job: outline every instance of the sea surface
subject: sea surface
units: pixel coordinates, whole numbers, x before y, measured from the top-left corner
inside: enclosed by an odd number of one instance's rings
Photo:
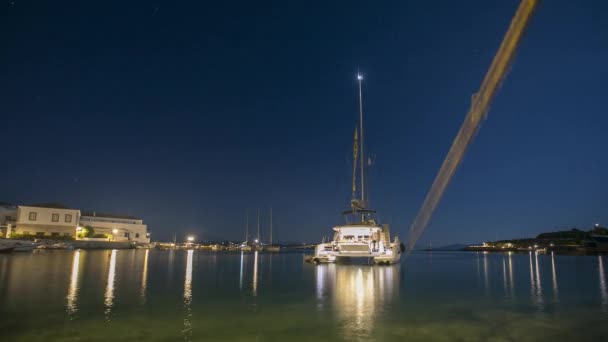
[[[279,253],[137,250],[68,250],[0,255],[0,341],[297,341],[608,341],[608,256],[568,256],[530,253],[514,254],[492,254],[461,252],[415,252],[400,264],[391,266],[372,266],[361,264],[315,266],[303,262],[303,253]]]

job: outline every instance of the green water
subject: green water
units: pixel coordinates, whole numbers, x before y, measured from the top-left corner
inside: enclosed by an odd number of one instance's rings
[[[400,265],[388,266],[346,265],[312,265],[303,263],[302,254],[292,253],[271,254],[141,250],[81,251],[48,251],[0,256],[0,341],[114,341],[118,340],[177,341],[501,341],[608,340],[608,257],[589,256],[583,257],[523,254],[431,253],[414,253]]]

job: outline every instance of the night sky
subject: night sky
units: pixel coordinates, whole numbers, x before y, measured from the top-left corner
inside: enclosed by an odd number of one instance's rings
[[[61,202],[80,209],[139,216],[146,222],[154,240],[194,233],[201,239],[243,239],[245,214],[261,207],[266,230],[268,207],[273,206],[276,238],[282,241],[319,241],[323,235],[331,235],[331,226],[344,222],[338,212],[349,207],[353,130],[357,122],[357,68],[363,73],[366,149],[374,158],[369,184],[371,200],[382,222],[391,224],[392,231],[404,237],[430,186],[518,6],[518,1],[266,1],[10,1],[0,2],[0,101],[2,149],[0,201],[18,203]],[[420,243],[437,245],[531,236],[541,232],[608,222],[608,1],[542,1],[530,24],[509,73]]]

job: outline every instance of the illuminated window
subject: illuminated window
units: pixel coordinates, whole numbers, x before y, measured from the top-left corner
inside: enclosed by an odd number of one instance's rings
[[[58,236],[61,234],[57,232],[53,232],[52,231],[51,236]]]
[[[65,217],[65,222],[72,222],[72,215],[70,214],[66,214]]]
[[[36,232],[36,236],[43,236],[46,234],[43,232]]]
[[[35,212],[30,212],[29,215],[29,220],[32,221],[36,221],[37,217],[37,213]]]
[[[59,214],[53,213],[52,216],[52,222],[59,222]]]

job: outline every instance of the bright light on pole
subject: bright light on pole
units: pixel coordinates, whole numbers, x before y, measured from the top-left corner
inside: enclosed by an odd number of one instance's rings
[[[193,242],[194,241],[194,237],[192,236],[188,236],[187,239],[188,242]]]

